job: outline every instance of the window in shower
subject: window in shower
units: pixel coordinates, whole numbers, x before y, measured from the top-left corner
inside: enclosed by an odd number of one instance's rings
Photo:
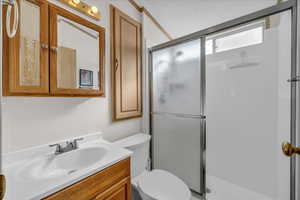
[[[206,55],[209,55],[226,51],[245,47],[255,45],[262,44],[264,40],[264,35],[265,19],[264,21],[260,21],[252,24],[237,28],[221,34],[217,34],[213,36],[210,37],[206,42]]]
[[[207,55],[213,54],[214,50],[214,43],[213,39],[208,39],[210,40],[206,40],[206,48],[205,46],[206,50],[205,48],[206,54]]]

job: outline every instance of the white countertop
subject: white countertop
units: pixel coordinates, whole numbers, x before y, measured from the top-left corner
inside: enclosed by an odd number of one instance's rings
[[[34,149],[26,150],[26,152],[21,152],[10,154],[5,156],[4,167],[3,171],[6,177],[6,194],[4,200],[39,200],[52,194],[91,175],[96,173],[130,156],[132,152],[109,143],[97,137],[98,138],[84,143],[79,143],[79,149],[94,147],[101,147],[107,150],[105,155],[98,161],[94,164],[86,168],[76,171],[72,173],[57,177],[44,179],[37,178],[35,179],[30,178],[28,179],[25,173],[24,177],[24,167],[30,163],[39,156],[49,156],[50,154],[54,154],[54,149],[48,147],[48,145]]]

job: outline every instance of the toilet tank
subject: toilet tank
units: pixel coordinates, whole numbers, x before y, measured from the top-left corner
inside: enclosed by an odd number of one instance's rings
[[[131,177],[133,178],[139,175],[145,171],[147,170],[148,166],[149,155],[150,147],[150,142],[151,136],[147,134],[142,133],[138,133],[138,134],[133,135],[117,141],[114,144],[127,149],[133,152],[132,156],[131,157]]]

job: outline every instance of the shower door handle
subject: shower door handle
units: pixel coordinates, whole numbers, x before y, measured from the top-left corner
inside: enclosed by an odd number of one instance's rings
[[[300,76],[296,76],[288,80],[287,81],[291,83],[295,82],[299,82],[300,80]]]
[[[283,142],[282,145],[282,150],[285,155],[289,157],[294,156],[292,155],[296,154],[300,155],[300,147],[296,147],[291,144],[287,142]]]

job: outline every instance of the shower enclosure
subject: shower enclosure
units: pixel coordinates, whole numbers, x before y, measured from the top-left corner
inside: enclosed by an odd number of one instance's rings
[[[296,117],[296,107],[299,100],[297,96],[297,1],[291,0],[277,5],[178,39],[152,48],[149,53],[150,69],[150,131],[153,137],[151,153],[152,159],[152,167],[168,170],[184,180],[191,189],[210,200],[296,200],[296,155],[288,157],[283,154],[281,147],[282,142],[286,141],[295,146],[297,122]]]

